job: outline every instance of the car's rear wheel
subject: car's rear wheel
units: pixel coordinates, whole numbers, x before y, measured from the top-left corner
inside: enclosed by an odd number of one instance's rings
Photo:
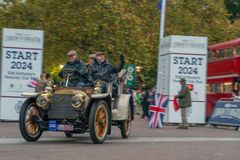
[[[89,126],[90,136],[93,142],[93,143],[98,144],[103,143],[105,140],[107,136],[109,123],[109,112],[107,104],[103,100],[101,101],[96,101],[94,102],[90,111],[89,120]]]
[[[120,123],[120,127],[122,138],[123,138],[125,139],[129,137],[130,135],[132,124],[131,119],[132,121],[131,116],[131,110],[129,106],[128,112],[128,116],[126,120],[120,122],[119,125]]]
[[[27,99],[23,104],[21,108],[19,120],[19,125],[21,134],[26,141],[31,142],[37,141],[41,136],[42,132],[42,131],[37,121],[40,118],[41,114],[41,113],[39,109],[34,100],[35,99]]]
[[[70,138],[73,137],[73,133],[72,133],[68,131],[66,131],[65,134],[65,136]]]

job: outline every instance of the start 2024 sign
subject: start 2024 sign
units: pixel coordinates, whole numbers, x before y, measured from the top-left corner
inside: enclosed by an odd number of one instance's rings
[[[43,31],[35,30],[28,30],[16,29],[5,28],[3,31],[2,47],[1,68],[1,98],[0,119],[9,120],[17,120],[19,111],[22,103],[24,102],[25,98],[20,96],[22,92],[34,92],[34,87],[38,78],[42,71],[43,51]]]
[[[180,111],[175,112],[173,106],[174,95],[177,95],[181,88],[181,86],[179,82],[180,78],[185,78],[188,85],[192,86],[191,95],[192,107],[188,109],[188,121],[191,123],[205,123],[205,106],[206,92],[205,88],[206,84],[206,80],[207,48],[208,45],[206,37],[180,36],[173,35],[166,37],[161,41],[160,60],[160,80],[159,85],[160,90],[159,92],[170,96],[170,100],[169,104],[165,118],[165,122],[176,123],[181,122],[181,118]]]

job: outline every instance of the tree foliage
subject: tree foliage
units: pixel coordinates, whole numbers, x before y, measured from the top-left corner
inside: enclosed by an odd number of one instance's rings
[[[89,1],[83,0],[27,0],[23,1],[17,0],[6,0],[0,6],[0,25],[2,29],[4,27],[15,28],[40,29],[45,31],[44,60],[44,70],[53,74],[57,72],[59,64],[65,63],[66,52],[73,49],[77,50],[82,60],[86,61],[89,54],[99,51],[105,51],[109,60],[116,65],[119,61],[119,55],[124,53],[127,63],[133,63],[142,67],[141,76],[146,84],[146,86],[151,86],[155,85],[156,81],[157,58],[159,42],[159,21],[160,13],[157,7],[158,0],[126,0],[122,1],[116,0],[93,0]],[[233,38],[237,35],[234,28],[239,22],[231,24],[229,18],[229,12],[227,11],[223,0],[203,0],[199,1],[193,0],[167,0],[166,30],[165,35],[175,34],[180,35],[209,36],[209,42],[212,43],[223,41]]]
[[[229,14],[229,19],[233,22],[238,19],[240,18],[240,1],[238,0],[225,0],[225,4],[228,11],[230,15]]]

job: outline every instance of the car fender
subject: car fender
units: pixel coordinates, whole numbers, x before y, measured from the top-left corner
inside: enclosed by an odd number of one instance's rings
[[[21,95],[25,97],[35,97],[41,93],[37,93],[33,92],[35,93],[31,92],[22,92],[22,94]]]
[[[100,94],[93,94],[91,95],[91,99],[103,99],[109,96],[109,94],[107,93],[104,93]]]
[[[116,121],[125,120],[128,118],[128,110],[130,106],[131,112],[133,112],[133,106],[131,105],[132,97],[130,94],[121,94],[119,97],[118,108],[113,110],[112,116],[112,120]],[[133,118],[131,114],[132,120]]]

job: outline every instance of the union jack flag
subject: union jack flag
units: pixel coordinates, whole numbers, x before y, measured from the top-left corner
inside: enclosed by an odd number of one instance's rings
[[[169,100],[169,96],[168,96],[161,94],[157,102],[155,98],[155,105],[151,105],[150,108],[150,119],[149,126],[152,128],[162,128],[163,125],[162,125],[164,114],[165,116],[166,109],[168,105]]]

